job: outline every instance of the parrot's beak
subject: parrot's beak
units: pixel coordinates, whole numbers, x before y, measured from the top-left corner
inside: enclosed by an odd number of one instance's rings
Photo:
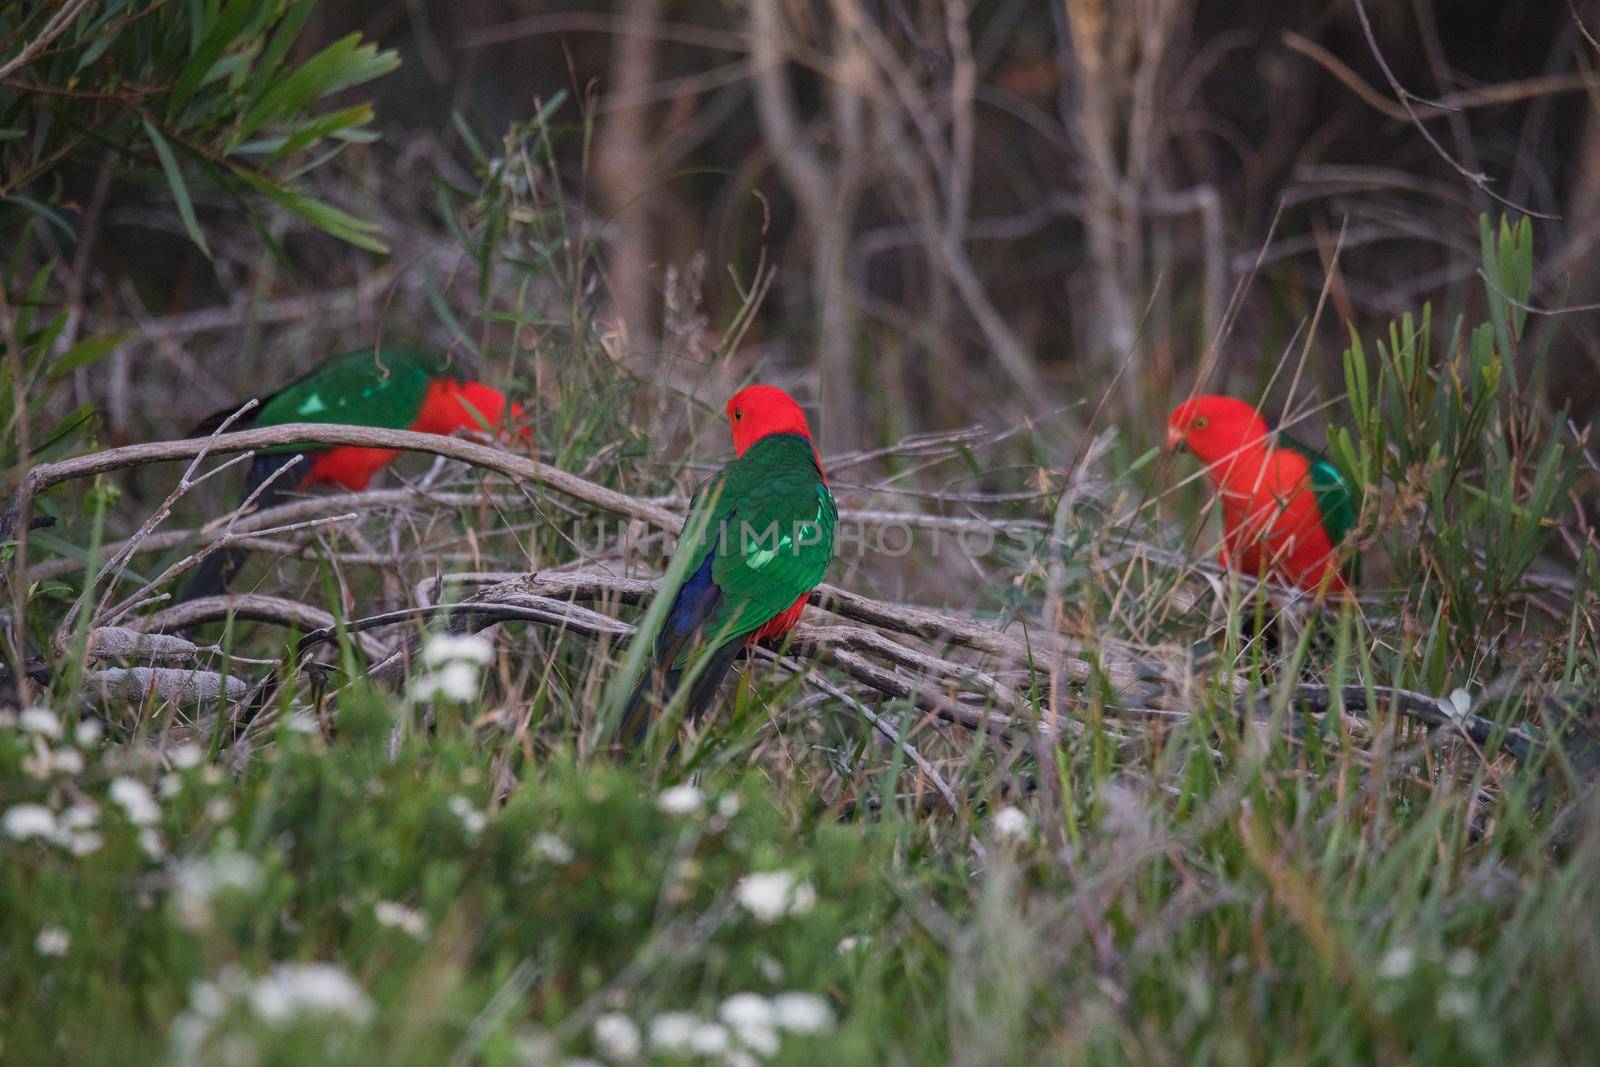
[[[1181,449],[1184,443],[1183,433],[1177,426],[1169,426],[1167,431],[1166,440],[1166,448],[1170,451],[1175,451]]]

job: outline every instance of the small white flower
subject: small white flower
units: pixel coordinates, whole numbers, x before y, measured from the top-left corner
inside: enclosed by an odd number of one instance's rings
[[[741,1049],[727,1051],[721,1058],[722,1067],[759,1067],[760,1062],[754,1055]],[[766,1055],[776,1055],[776,1049],[772,1052]]]
[[[22,711],[17,719],[22,730],[43,736],[53,740],[61,737],[61,728],[59,719],[55,713],[46,708],[32,707]]]
[[[184,743],[175,747],[168,752],[168,757],[174,767],[181,769],[188,769],[198,766],[204,758],[204,753],[197,744],[189,743]]]
[[[0,821],[6,835],[19,841],[34,837],[53,839],[57,832],[57,820],[53,811],[44,805],[28,803],[14,805],[7,809]]]
[[[53,754],[51,762],[55,771],[64,774],[74,776],[80,775],[86,766],[82,754],[74,749],[57,749]]]
[[[854,935],[850,935],[840,939],[836,950],[839,955],[846,955],[865,945],[870,938]]]
[[[1477,999],[1473,990],[1457,988],[1448,988],[1440,992],[1436,1005],[1439,1016],[1446,1019],[1465,1019],[1470,1017],[1477,1011]]]
[[[437,671],[421,677],[413,686],[413,696],[421,701],[440,697],[457,702],[466,702],[475,699],[478,691],[478,669],[470,663],[458,660],[447,663]]]
[[[430,667],[458,661],[481,665],[486,664],[492,659],[493,651],[490,642],[478,636],[464,635],[436,634],[427,640],[423,653],[424,660]]]
[[[691,1036],[690,1047],[692,1052],[701,1056],[715,1056],[726,1052],[731,1047],[727,1029],[719,1023],[705,1022],[697,1026]]]
[[[729,793],[720,797],[717,804],[717,812],[723,819],[733,819],[741,809],[741,803],[738,795]]]
[[[563,864],[570,862],[575,854],[571,845],[558,835],[548,832],[541,832],[532,839],[532,847],[536,853],[552,863]]]
[[[144,827],[139,830],[137,839],[141,848],[150,859],[161,859],[166,853],[166,844],[163,836],[160,831],[152,827]]]
[[[798,882],[793,872],[782,870],[771,872],[750,874],[741,878],[735,886],[735,897],[739,904],[761,922],[772,923],[786,915],[801,915],[810,911],[815,902],[815,891],[809,882]]]
[[[1408,946],[1397,946],[1386,951],[1379,961],[1377,971],[1378,977],[1390,980],[1396,980],[1406,977],[1411,971],[1415,962],[1415,951]]]
[[[657,808],[668,815],[684,816],[698,812],[703,807],[704,797],[698,788],[690,784],[682,784],[663,790],[657,799]]]
[[[104,845],[104,837],[98,832],[89,830],[71,832],[67,837],[65,843],[68,850],[75,856],[85,856],[97,851]]]
[[[392,901],[380,901],[373,905],[374,917],[382,925],[400,930],[418,939],[425,939],[428,929],[427,920],[421,912],[398,902]]]
[[[94,805],[86,803],[80,803],[70,807],[61,814],[59,822],[62,830],[81,830],[91,828],[97,824],[99,815],[98,809]]]
[[[569,1058],[564,1061],[562,1067],[605,1067],[600,1062],[586,1057]]]
[[[158,781],[156,791],[158,796],[163,799],[170,799],[183,791],[183,781],[181,777],[173,772],[165,775]]]
[[[1470,948],[1461,948],[1452,953],[1447,959],[1445,966],[1446,971],[1451,977],[1462,979],[1469,977],[1475,972],[1478,966],[1478,958],[1475,952]]]
[[[49,957],[60,957],[66,955],[70,947],[71,939],[67,931],[60,926],[50,925],[42,928],[36,938],[35,943],[35,948],[39,955]]]
[[[695,1032],[702,1023],[700,1017],[690,1012],[666,1012],[654,1017],[649,1024],[649,1045],[652,1051],[669,1055],[686,1055],[690,1053]]]
[[[773,998],[774,1020],[781,1029],[802,1034],[818,1034],[832,1029],[834,1025],[834,1015],[830,1004],[822,997],[807,992],[784,992]]]
[[[449,808],[457,817],[470,835],[477,835],[483,831],[487,823],[487,816],[483,812],[476,809],[468,798],[458,794],[451,797],[448,802]]]
[[[320,726],[313,714],[304,711],[300,711],[291,714],[282,721],[285,729],[292,733],[303,735],[311,735],[319,732]],[[208,764],[207,770],[211,769]]]
[[[367,1022],[374,1013],[373,1005],[362,988],[341,967],[326,963],[287,963],[276,965],[269,973],[255,982],[248,991],[248,1000],[256,1016],[274,1026],[290,1026],[304,1016],[315,1014],[340,1016],[359,1024]]]
[[[741,992],[733,995],[724,1000],[718,1011],[719,1018],[725,1023],[736,1030],[754,1026],[770,1026],[773,1021],[773,1005],[767,998],[753,992]]]
[[[600,1015],[593,1024],[593,1034],[596,1045],[607,1058],[614,1061],[630,1061],[636,1059],[643,1051],[643,1043],[638,1027],[629,1017],[620,1013],[613,1012]]]
[[[777,1055],[781,1047],[781,1038],[777,1030],[772,1025],[754,1025],[734,1030],[740,1045],[761,1057],[768,1058]]]
[[[184,862],[175,872],[173,902],[180,925],[195,932],[209,925],[211,917],[211,900],[224,890],[251,893],[260,889],[263,879],[260,863],[250,854],[237,851],[223,851]]]
[[[995,813],[990,823],[996,835],[1002,838],[1018,838],[1026,836],[1031,828],[1031,820],[1027,814],[1015,806],[1005,806]]]
[[[98,720],[90,719],[80,720],[77,725],[75,733],[76,742],[81,746],[88,747],[97,743],[104,735],[104,727]]]
[[[126,777],[117,777],[110,783],[109,795],[112,800],[122,807],[129,821],[138,826],[147,826],[158,821],[160,817],[160,809],[148,788],[142,782]]]

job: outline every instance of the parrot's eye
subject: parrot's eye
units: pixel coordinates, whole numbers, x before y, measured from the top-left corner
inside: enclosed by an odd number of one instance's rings
[[[734,419],[738,420],[742,419],[742,409],[736,409],[733,414]]]
[[[1192,427],[1197,430],[1203,430],[1209,425],[1209,417],[1201,416],[1194,419],[1192,423]]]

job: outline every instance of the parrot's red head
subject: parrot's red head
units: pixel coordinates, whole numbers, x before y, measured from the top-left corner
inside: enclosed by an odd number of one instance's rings
[[[725,412],[730,424],[736,454],[742,456],[749,447],[762,438],[775,434],[797,434],[810,441],[810,431],[803,412],[797,403],[782,389],[765,385],[752,385],[738,392],[728,402]]]
[[[1271,433],[1270,425],[1250,404],[1234,398],[1218,395],[1201,395],[1184,402],[1174,409],[1168,421],[1167,448],[1186,448],[1208,466],[1227,461],[1253,446],[1264,444]]]

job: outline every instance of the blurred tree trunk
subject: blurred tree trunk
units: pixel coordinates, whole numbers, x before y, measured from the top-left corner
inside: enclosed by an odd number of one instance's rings
[[[613,42],[609,70],[613,80],[603,98],[608,110],[600,125],[596,147],[596,185],[613,234],[609,259],[610,291],[631,352],[647,352],[654,347],[652,261],[654,253],[653,226],[645,197],[654,185],[647,123],[650,107],[644,93],[655,77],[660,39],[653,31],[660,19],[662,0],[622,0],[618,10],[619,30]]]

